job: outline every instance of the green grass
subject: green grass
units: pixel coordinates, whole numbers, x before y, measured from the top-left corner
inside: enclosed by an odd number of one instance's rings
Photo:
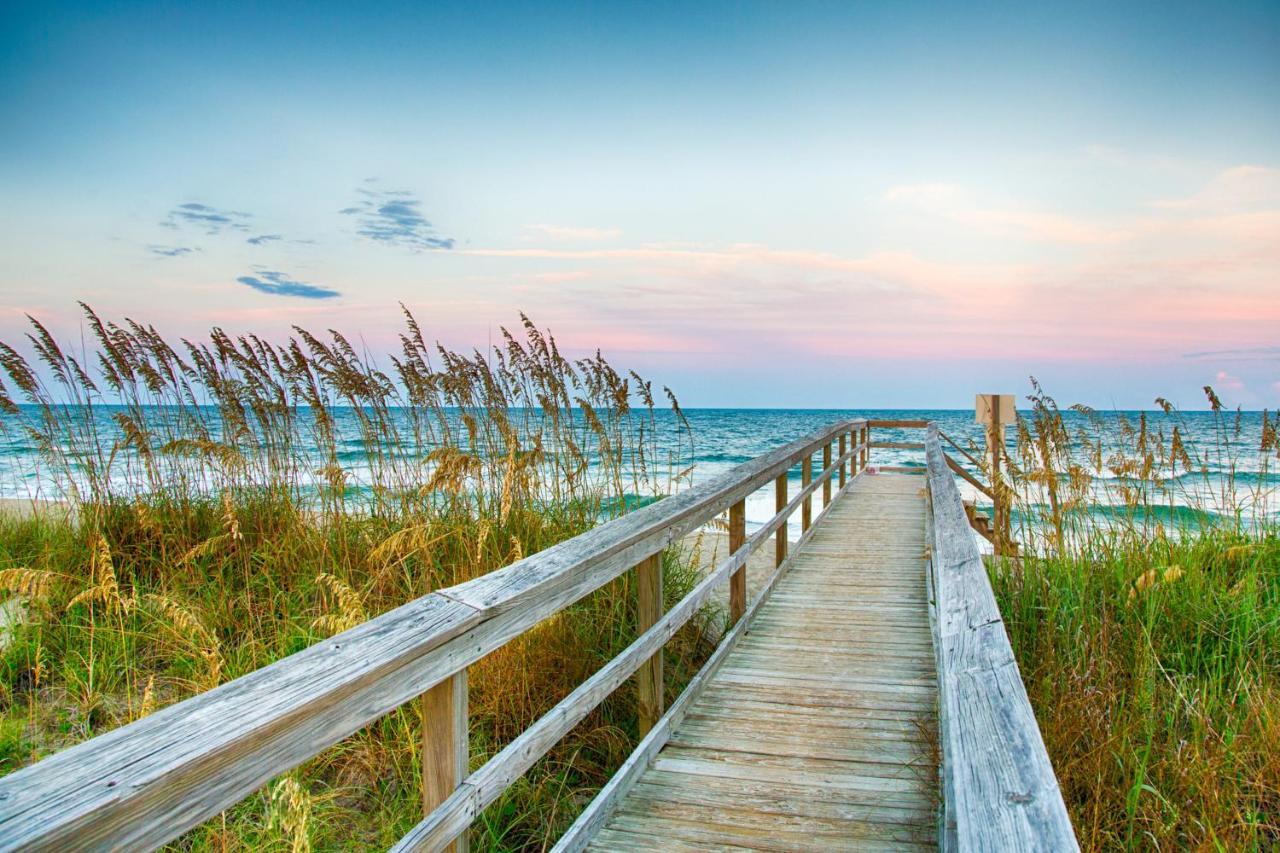
[[[1037,387],[1030,416],[1021,423],[1018,457],[1010,485],[1024,520],[1023,539],[1036,545],[1026,559],[992,564],[992,582],[1024,680],[1077,833],[1084,849],[1179,849],[1264,850],[1280,847],[1280,536],[1269,519],[1207,513],[1202,505],[1178,516],[1163,511],[1175,486],[1170,473],[1201,470],[1203,456],[1193,457],[1180,445],[1188,433],[1164,434],[1142,422],[1108,435],[1081,436],[1084,448],[1104,442],[1110,449],[1102,464],[1137,475],[1125,484],[1104,486],[1119,510],[1100,517],[1082,498],[1092,486],[1088,453],[1068,452],[1062,417]],[[1213,436],[1201,437],[1200,451],[1235,469],[1225,437],[1236,437],[1232,414],[1221,411],[1210,388],[1205,390],[1219,412]],[[1278,448],[1268,421],[1258,452],[1266,473]],[[1244,506],[1270,494],[1238,492],[1228,480],[1227,505]],[[1049,468],[1056,472],[1057,502],[1046,501]],[[1179,517],[1196,523],[1173,525]]]
[[[100,348],[90,357],[71,356],[37,324],[30,343],[44,370],[32,369],[17,349],[0,344],[0,431],[41,449],[48,471],[66,487],[74,515],[0,516],[0,594],[21,601],[27,613],[0,654],[0,774],[293,654],[326,637],[437,589],[481,576],[671,490],[688,460],[656,453],[651,386],[634,374],[621,375],[599,356],[572,363],[560,356],[553,339],[526,321],[523,343],[509,334],[489,357],[432,350],[410,316],[392,376],[364,360],[338,333],[325,343],[302,331],[282,347],[213,332],[208,342],[173,347],[141,324],[108,324],[86,312]],[[326,849],[387,848],[421,818],[421,709],[413,701],[324,752],[176,842],[179,849]],[[634,580],[629,572],[469,667],[471,763],[478,767],[635,639]],[[634,687],[622,686],[478,819],[471,834],[476,850],[538,850],[557,837],[633,748],[638,736]],[[708,653],[698,623],[676,635],[666,648],[667,690],[674,696]],[[674,550],[664,557],[668,605],[688,593],[697,579],[684,557]],[[351,459],[352,428],[363,450]]]

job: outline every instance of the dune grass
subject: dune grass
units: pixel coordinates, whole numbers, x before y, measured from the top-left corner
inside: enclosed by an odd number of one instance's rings
[[[992,580],[1019,664],[1078,836],[1085,849],[1273,849],[1280,844],[1280,539],[1273,518],[1265,514],[1274,490],[1266,478],[1278,449],[1269,418],[1262,428],[1256,481],[1239,477],[1239,419],[1206,390],[1216,414],[1210,435],[1193,435],[1170,406],[1158,425],[1144,418],[1107,429],[1093,417],[1072,436],[1052,400],[1036,389],[1030,414],[1020,425],[1017,457],[1008,487],[1018,501],[1023,540],[1035,546],[1025,559],[993,567]],[[1095,510],[1100,494],[1115,509],[1102,517]],[[1210,476],[1209,457],[1222,476]],[[1191,511],[1170,512],[1181,503]]]
[[[505,333],[502,348],[467,356],[428,346],[408,313],[401,351],[386,374],[334,332],[325,342],[302,330],[283,347],[213,331],[208,341],[173,348],[148,326],[105,323],[85,309],[98,346],[89,356],[73,356],[36,323],[29,344],[41,363],[36,369],[16,349],[0,343],[5,437],[37,447],[69,510],[0,516],[0,591],[25,612],[0,655],[0,774],[268,664],[434,589],[474,578],[578,533],[677,485],[688,462],[688,436],[673,395],[677,436],[657,441],[654,393],[639,376],[619,374],[600,356],[571,363],[559,354],[554,339],[525,320],[522,339]],[[411,702],[305,764],[175,843],[189,849],[338,849],[387,847],[421,818],[419,707]],[[630,572],[470,667],[471,755],[477,767],[635,638],[635,597]],[[560,834],[636,743],[635,694],[622,687],[476,822],[472,845],[479,850],[540,849]],[[696,625],[681,632],[666,649],[669,690],[678,690],[709,652]],[[667,594],[672,604],[696,582],[688,563],[674,551],[666,556]]]

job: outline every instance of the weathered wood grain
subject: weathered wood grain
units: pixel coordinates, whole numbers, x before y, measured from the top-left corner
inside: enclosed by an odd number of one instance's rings
[[[812,523],[812,499],[809,494],[805,494],[802,510],[802,532],[809,530]],[[806,487],[812,482],[812,453],[807,453],[802,460],[802,486]]]
[[[747,603],[747,588],[746,563],[730,576],[730,622],[736,622],[744,615]],[[738,501],[729,508],[729,549],[731,553],[742,547],[746,540],[745,523],[745,501]],[[831,482],[829,478],[824,481],[824,487]]]
[[[825,470],[831,466],[832,454],[832,446],[831,442],[827,442],[822,449],[822,467]],[[823,505],[824,507],[831,503],[832,487],[832,483],[830,477],[823,482]]]
[[[784,472],[775,479],[775,513],[781,513],[788,503],[788,475]],[[780,566],[786,558],[788,549],[787,526],[783,524],[775,534],[775,567]]]
[[[916,419],[871,419],[866,421],[866,427],[873,428],[922,429],[928,427],[930,422],[926,420]]]
[[[890,449],[913,450],[924,450],[924,442],[887,441],[880,440],[869,443],[870,449]]]
[[[963,505],[933,425],[926,440],[932,531],[932,562],[937,604],[936,630],[940,665],[939,679],[947,822],[940,841],[961,850],[1011,849],[1028,850],[1074,850],[1078,848],[1061,793],[1023,685],[984,566],[973,539]]]
[[[662,650],[660,649],[641,664],[637,672],[638,725],[641,736],[647,733],[663,714],[665,694]],[[643,560],[636,569],[637,587],[637,630],[642,634],[653,626],[661,618],[664,602],[662,552]],[[731,546],[731,552],[738,549]]]
[[[468,681],[465,669],[429,689],[422,697],[422,732],[423,798],[424,812],[428,815],[451,795],[467,774],[469,754],[468,723]],[[469,848],[467,836],[464,832],[446,849],[452,853],[467,853]]]

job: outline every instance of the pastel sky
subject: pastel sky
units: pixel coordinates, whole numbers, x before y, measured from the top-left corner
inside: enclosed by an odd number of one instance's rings
[[[1033,373],[1060,399],[1108,408],[1149,407],[1157,393],[1199,408],[1205,383],[1246,409],[1280,406],[1280,3],[1198,3],[950,4],[406,4],[6,4],[0,19],[0,339],[19,338],[27,312],[78,340],[78,299],[108,315],[149,321],[171,336],[198,334],[213,325],[283,337],[291,324],[344,330],[376,352],[391,348],[401,301],[447,346],[481,346],[523,309],[575,353],[595,349],[674,388],[689,406],[971,406],[974,391],[1024,392]]]

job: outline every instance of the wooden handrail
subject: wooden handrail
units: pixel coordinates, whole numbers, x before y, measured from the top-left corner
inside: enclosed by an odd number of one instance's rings
[[[957,462],[944,452],[943,457],[948,467],[953,471],[960,476],[981,493],[994,501],[995,497],[994,491],[968,472]]]
[[[944,816],[939,842],[944,850],[1079,850],[1070,820],[1005,631],[984,564],[972,537],[964,507],[934,425],[929,428],[925,444],[929,494],[930,572],[935,606],[932,611],[939,686]]]
[[[873,449],[891,449],[914,450],[924,450],[924,444],[921,442],[905,442],[883,441],[871,441],[868,446]]]
[[[778,513],[754,533],[641,636],[464,781],[456,792],[409,832],[392,850],[440,850],[469,825],[472,819],[503,792],[605,698],[626,680],[682,627],[712,595],[715,588],[739,569],[820,487],[829,482],[840,466],[853,456],[851,451],[828,466]]]
[[[595,834],[608,820],[614,808],[628,792],[652,759],[664,746],[689,709],[749,627],[753,616],[769,599],[778,580],[785,575],[803,546],[819,528],[818,524],[834,504],[825,504],[818,514],[814,524],[802,535],[794,550],[781,562],[765,582],[744,615],[722,639],[714,652],[649,734],[644,737],[621,767],[579,816],[554,847],[552,853],[577,853],[585,848]],[[795,512],[805,497],[803,491],[777,514],[769,525],[781,524],[780,519]],[[831,474],[828,468],[807,488],[814,489]],[[860,472],[853,476],[837,495],[845,493],[860,478]],[[846,456],[856,458],[857,452],[865,449],[865,444],[855,444]],[[748,542],[746,548],[758,547],[764,540],[758,542]]]
[[[161,845],[243,799],[261,786],[455,674],[525,631],[680,539],[844,433],[868,426],[864,420],[835,423],[676,495],[642,508],[475,580],[429,594],[269,666],[68,749],[0,779],[0,850],[93,847],[145,849]],[[789,516],[845,462],[867,452],[865,440],[844,454],[784,508]],[[664,617],[631,646],[649,649],[673,622]],[[627,668],[621,665],[570,695],[590,696]],[[530,747],[560,728],[548,723],[521,736]],[[465,827],[474,812],[451,806],[450,826]],[[490,773],[495,784],[521,762],[509,758]],[[476,786],[464,784],[434,814],[456,797],[467,800]],[[744,548],[750,552],[764,540],[754,534]],[[714,573],[732,564],[740,549]]]
[[[866,421],[866,427],[875,428],[923,429],[928,427],[931,421],[914,419],[909,420],[901,419],[873,419]]]
[[[945,432],[939,430],[939,436],[946,441],[955,449],[959,452],[978,470],[982,470],[982,463],[977,459],[967,450],[960,445]]]

